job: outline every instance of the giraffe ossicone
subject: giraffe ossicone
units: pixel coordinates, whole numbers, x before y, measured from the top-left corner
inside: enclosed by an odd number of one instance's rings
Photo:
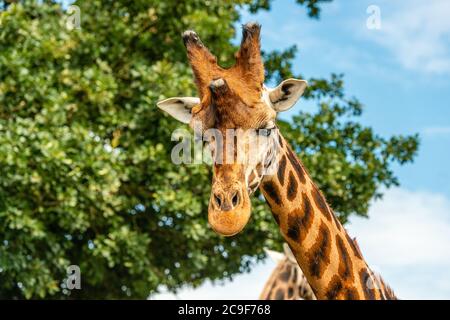
[[[232,236],[243,230],[249,220],[251,212],[250,196],[259,186],[269,206],[284,238],[318,299],[373,299],[396,298],[383,282],[377,287],[366,285],[377,281],[357,248],[328,205],[325,199],[294,152],[283,138],[276,125],[276,114],[292,107],[302,95],[307,85],[306,81],[297,79],[287,79],[271,90],[264,85],[264,69],[260,47],[260,24],[250,23],[243,26],[242,40],[233,66],[225,69],[218,65],[216,57],[208,50],[194,31],[183,32],[183,39],[200,97],[183,97],[171,98],[158,102],[157,106],[183,123],[187,123],[193,128],[201,122],[202,132],[213,130],[220,134],[222,141],[209,140],[208,144],[211,150],[213,173],[211,193],[208,209],[208,222],[215,231],[225,236]],[[233,135],[226,134],[229,129],[236,130]],[[232,161],[215,161],[231,157]],[[260,148],[252,149],[256,143]]]

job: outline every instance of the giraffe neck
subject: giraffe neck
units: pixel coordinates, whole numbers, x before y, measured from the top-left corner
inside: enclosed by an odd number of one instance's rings
[[[396,298],[384,284],[381,279],[372,273],[355,244],[327,204],[325,199],[313,182],[301,162],[287,144],[283,137],[279,133],[280,152],[278,156],[278,166],[277,173],[263,177],[260,188],[269,205],[284,238],[289,245],[299,265],[318,299],[377,299]]]
[[[315,300],[314,294],[306,279],[297,264],[295,264],[285,257],[282,261],[279,262],[266,283],[260,296],[260,300]]]

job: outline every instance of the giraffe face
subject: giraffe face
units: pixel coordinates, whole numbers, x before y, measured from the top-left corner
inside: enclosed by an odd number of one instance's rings
[[[264,175],[273,172],[276,161],[278,146],[278,129],[275,124],[276,112],[287,110],[298,100],[306,86],[306,81],[293,79],[283,81],[278,87],[271,89],[264,87],[264,69],[260,52],[260,26],[254,23],[243,25],[243,37],[240,48],[236,55],[236,63],[232,68],[224,69],[217,65],[216,59],[205,47],[196,33],[188,30],[182,35],[201,98],[188,97],[167,99],[158,103],[159,107],[177,119],[190,125],[195,130],[200,125],[202,137],[206,137],[213,159],[213,173],[211,193],[208,211],[208,220],[213,229],[221,235],[231,236],[241,231],[248,222],[251,211],[250,195],[255,191]]]
[[[250,196],[257,188],[263,176],[275,168],[277,151],[279,144],[275,124],[275,112],[262,102],[258,106],[250,107],[239,101],[236,109],[213,104],[211,108],[216,113],[214,126],[205,131],[213,130],[218,138],[207,139],[213,161],[213,175],[211,193],[208,212],[208,219],[210,224],[215,231],[226,236],[234,235],[243,229],[249,220],[251,209]]]

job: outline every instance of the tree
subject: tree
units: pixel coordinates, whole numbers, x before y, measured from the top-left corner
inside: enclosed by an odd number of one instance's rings
[[[252,219],[243,233],[232,238],[219,237],[207,225],[206,213],[210,188],[210,171],[207,165],[174,165],[170,160],[171,132],[179,125],[154,107],[157,100],[170,96],[196,94],[180,35],[183,30],[194,27],[225,66],[230,63],[235,48],[231,43],[242,7],[254,10],[267,7],[263,2],[246,0],[224,1],[124,1],[91,0],[77,2],[81,13],[81,29],[66,28],[67,13],[55,2],[27,0],[12,4],[0,0],[0,65],[0,298],[145,298],[162,284],[173,291],[185,284],[197,286],[207,279],[220,280],[248,270],[258,260],[264,257],[263,247],[280,247],[281,238],[264,202],[258,197],[254,198]],[[344,95],[342,77],[333,75],[330,79],[314,79],[306,97],[317,102],[319,112],[312,114],[300,113],[290,122],[281,122],[282,131],[300,155],[344,222],[350,214],[366,215],[370,199],[380,196],[380,187],[398,183],[390,168],[393,162],[405,163],[412,160],[418,146],[417,137],[394,137],[384,140],[356,122],[363,108],[359,102]],[[290,75],[295,48],[282,52],[266,52],[268,80]],[[68,265],[77,265],[81,268],[82,290],[67,291],[64,287]],[[311,16],[318,16],[317,1],[297,1],[307,7]]]

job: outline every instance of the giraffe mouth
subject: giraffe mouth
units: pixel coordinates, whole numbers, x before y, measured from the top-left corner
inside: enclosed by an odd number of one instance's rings
[[[208,216],[209,223],[214,231],[220,235],[228,237],[233,236],[241,232],[245,227],[250,217],[250,208],[245,212],[229,212],[225,213],[221,212],[214,212],[209,211]]]

